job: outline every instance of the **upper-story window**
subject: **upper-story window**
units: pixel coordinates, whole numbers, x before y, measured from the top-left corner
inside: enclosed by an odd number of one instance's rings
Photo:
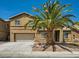
[[[20,20],[18,19],[16,20],[15,21],[15,25],[18,26],[20,25]]]

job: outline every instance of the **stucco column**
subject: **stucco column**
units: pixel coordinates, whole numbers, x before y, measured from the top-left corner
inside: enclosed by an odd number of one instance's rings
[[[61,42],[62,44],[63,40],[63,31],[64,30],[60,29],[60,37],[59,42]]]
[[[74,43],[74,39],[76,39],[72,36],[74,35],[73,32],[73,31],[71,31],[71,42]]]
[[[14,42],[14,33],[10,32],[10,42]]]

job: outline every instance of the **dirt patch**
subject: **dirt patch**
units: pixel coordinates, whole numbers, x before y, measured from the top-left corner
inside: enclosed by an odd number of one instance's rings
[[[57,44],[56,46],[55,44],[56,51],[61,52],[66,51],[70,52],[75,51],[79,51],[79,46],[76,46],[72,44]],[[38,47],[34,47],[33,46],[32,51],[43,51],[45,49],[43,47],[39,46]],[[44,51],[53,51],[53,50],[52,46],[50,46]]]

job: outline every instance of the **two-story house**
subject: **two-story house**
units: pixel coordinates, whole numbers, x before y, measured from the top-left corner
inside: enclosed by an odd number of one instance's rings
[[[25,25],[29,20],[33,20],[34,17],[30,15],[25,13],[21,13],[21,14],[14,16],[10,18],[10,41],[12,42],[17,41],[21,41],[34,40],[35,38],[35,34],[37,32],[29,28],[25,29]]]
[[[22,13],[17,15],[16,15],[10,18],[10,40],[11,42],[20,41],[26,42],[27,41],[31,41],[29,40],[34,41],[39,41],[43,42],[44,41],[45,43],[46,39],[46,35],[45,37],[46,34],[46,31],[38,30],[40,31],[34,30],[36,31],[33,30],[29,27],[25,29],[25,24],[30,20],[34,20],[34,17],[33,16],[26,13]],[[55,41],[58,42],[63,42],[64,41],[69,42],[73,42],[74,38],[75,37],[79,38],[79,34],[75,33],[76,32],[70,31],[72,30],[66,27],[62,27],[64,28],[59,28],[55,30]]]

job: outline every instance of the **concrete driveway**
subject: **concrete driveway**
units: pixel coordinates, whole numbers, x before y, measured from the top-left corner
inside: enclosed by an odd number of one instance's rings
[[[43,52],[33,52],[32,49],[33,41],[29,41],[25,42],[6,42],[5,44],[5,42],[1,44],[0,45],[0,57],[2,57],[6,58],[4,57],[9,58],[16,58],[14,57],[19,58],[17,57],[21,58],[24,57],[22,58],[31,57],[29,58],[38,57],[79,57],[79,52],[75,52],[71,53],[66,51],[67,52],[60,52],[62,53],[58,52],[50,52],[52,51],[45,52],[47,51]]]
[[[26,42],[11,42],[5,43],[0,45],[0,52],[22,52],[26,51],[31,52],[32,50],[33,42],[32,41],[28,41]]]
[[[0,46],[0,57],[13,57],[18,56],[21,52],[23,55],[24,52],[29,53],[27,52],[32,52],[33,40],[26,40],[28,41],[20,42],[0,42],[1,43]],[[22,56],[22,55],[21,54],[21,56]]]

